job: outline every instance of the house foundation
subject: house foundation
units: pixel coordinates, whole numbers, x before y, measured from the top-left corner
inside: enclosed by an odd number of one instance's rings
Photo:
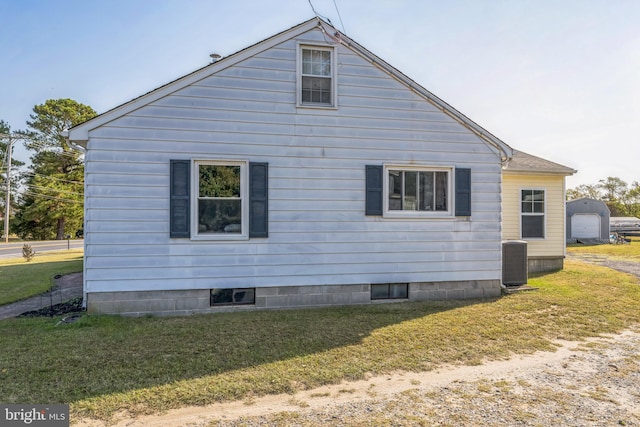
[[[252,303],[220,305],[212,305],[211,290],[137,291],[90,293],[86,295],[87,312],[91,314],[114,314],[130,316],[156,315],[160,316],[173,315],[187,315],[242,310],[299,308],[334,306],[359,305],[383,302],[472,299],[491,298],[501,296],[500,280],[476,281],[424,282],[408,283],[408,294],[407,298],[371,299],[371,284],[295,286],[267,287],[255,288],[255,297]]]
[[[558,271],[563,269],[564,257],[552,256],[546,257],[528,257],[528,273],[540,273]]]

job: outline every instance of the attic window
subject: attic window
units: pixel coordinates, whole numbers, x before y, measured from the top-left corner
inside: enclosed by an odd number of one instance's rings
[[[299,53],[299,77],[298,104],[304,106],[310,106],[335,107],[334,49],[329,47],[311,46],[300,46]]]

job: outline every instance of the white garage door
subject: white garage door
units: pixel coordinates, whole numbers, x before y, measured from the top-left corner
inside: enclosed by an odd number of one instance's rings
[[[600,238],[600,216],[597,214],[575,214],[571,219],[571,226],[572,238]]]

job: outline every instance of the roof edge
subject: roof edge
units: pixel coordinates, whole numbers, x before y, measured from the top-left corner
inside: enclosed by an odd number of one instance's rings
[[[158,99],[168,95],[208,76],[231,66],[261,51],[265,50],[301,33],[308,31],[317,26],[331,39],[353,50],[412,90],[426,99],[460,124],[464,126],[481,139],[496,149],[504,165],[513,155],[513,148],[489,132],[434,94],[338,30],[334,26],[318,17],[315,17],[250,46],[155,89],[114,108],[70,129],[68,135],[69,140],[84,146],[88,140],[90,131]]]
[[[208,76],[231,66],[261,51],[283,42],[297,34],[305,32],[315,27],[320,20],[315,17],[240,50],[192,72],[111,109],[85,122],[72,127],[68,132],[69,140],[84,146],[89,138],[89,132],[94,129],[116,119],[149,103],[168,95]]]
[[[487,142],[502,153],[501,158],[503,164],[513,156],[513,149],[506,143],[495,136],[440,98],[409,77],[338,30],[330,24],[324,21],[319,19],[319,24],[324,33],[335,41],[341,43],[354,50],[367,59],[373,64],[381,68],[399,81],[425,98],[459,123],[466,127],[483,140]],[[328,33],[325,26],[329,26],[335,32],[332,34]]]

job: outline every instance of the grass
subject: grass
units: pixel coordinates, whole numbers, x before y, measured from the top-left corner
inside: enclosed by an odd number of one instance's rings
[[[572,244],[567,246],[567,251],[571,253],[584,254],[590,254],[603,255],[619,259],[623,259],[630,261],[640,262],[640,237],[631,237],[631,243],[622,245],[609,244],[597,245],[592,245]]]
[[[171,318],[124,318],[108,316],[85,316],[75,323],[57,325],[58,319],[12,319],[0,322],[0,401],[4,403],[70,403],[73,416],[107,419],[122,411],[134,414],[151,413],[187,405],[199,405],[239,399],[249,401],[258,396],[274,393],[293,393],[298,390],[400,370],[425,371],[447,363],[478,364],[487,359],[506,359],[514,353],[521,354],[554,349],[553,339],[575,340],[604,333],[613,333],[640,323],[640,287],[634,277],[605,268],[567,261],[565,270],[530,280],[540,290],[481,301],[423,302],[299,310],[241,312]]]
[[[82,271],[83,250],[78,248],[70,250],[37,254],[31,262],[26,262],[22,257],[5,259],[0,260],[0,305],[11,303],[48,291],[51,285],[52,278],[57,274],[65,274]]]

